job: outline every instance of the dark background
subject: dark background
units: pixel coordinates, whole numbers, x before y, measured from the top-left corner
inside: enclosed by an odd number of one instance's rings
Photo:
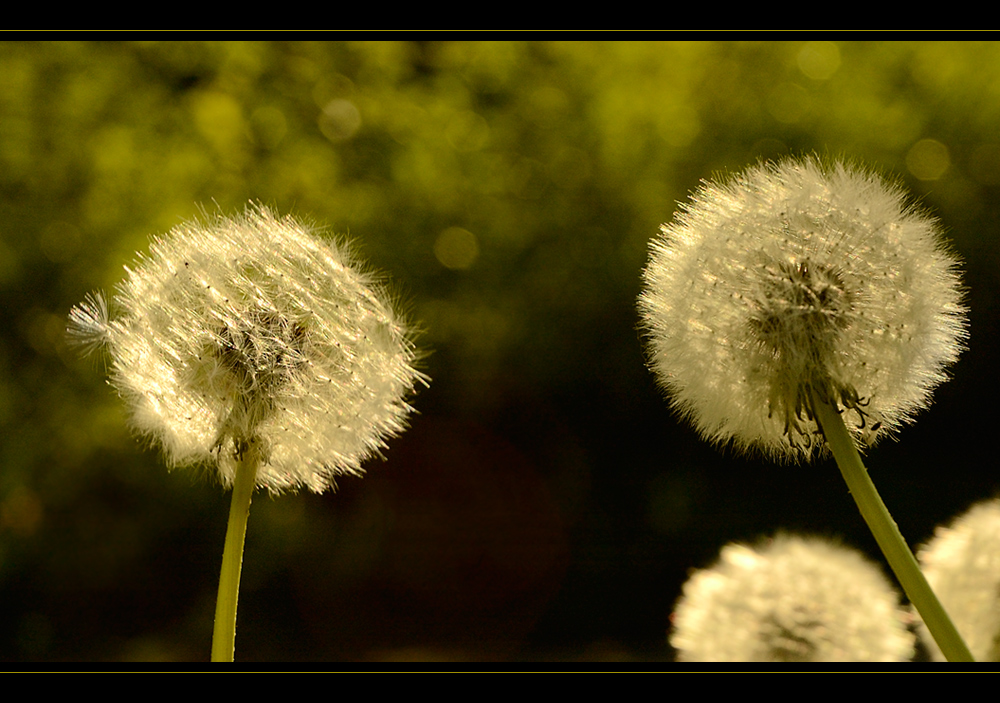
[[[1000,485],[988,448],[995,435],[1000,149],[1000,44],[877,42],[186,42],[0,42],[0,416],[0,661],[207,661],[229,495],[195,471],[166,471],[158,454],[135,441],[100,361],[79,359],[63,340],[67,312],[95,287],[110,291],[148,238],[206,210],[237,214],[252,199],[322,225],[384,274],[415,321],[432,385],[412,400],[419,413],[362,480],[344,478],[337,493],[257,497],[251,510],[239,612],[237,661],[341,661],[670,660],[668,617],[689,568],[710,565],[722,544],[791,529],[839,537],[882,562],[833,462],[781,467],[716,449],[674,418],[646,366],[635,306],[649,240],[700,179],[735,172],[760,159],[807,153],[854,159],[897,179],[938,216],[965,266],[971,322],[969,348],[917,423],[867,454],[873,478],[911,545]]]

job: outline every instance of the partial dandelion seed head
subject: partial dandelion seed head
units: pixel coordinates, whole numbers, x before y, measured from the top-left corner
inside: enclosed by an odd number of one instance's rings
[[[685,585],[672,617],[673,627],[669,642],[678,650],[678,661],[701,662],[873,662],[907,661],[912,655],[914,639],[905,626],[905,613],[901,610],[897,594],[877,567],[853,550],[819,538],[780,535],[756,547],[733,542],[722,549],[718,562],[712,568],[695,571]]]
[[[649,343],[649,361],[680,415],[691,420],[705,439],[781,459],[811,459],[822,446],[809,401],[810,387],[824,393],[841,409],[856,441],[862,448],[899,429],[929,403],[932,390],[946,378],[945,369],[956,360],[966,336],[966,321],[956,260],[945,248],[936,221],[908,203],[905,194],[873,173],[841,163],[825,166],[811,158],[756,166],[725,182],[706,182],[652,243],[638,307]]]
[[[128,403],[135,430],[162,446],[170,466],[205,464],[216,466],[223,485],[231,485],[241,453],[253,444],[263,457],[257,484],[275,493],[305,487],[319,493],[332,486],[337,475],[361,473],[361,463],[384,447],[384,440],[402,431],[411,409],[405,399],[425,377],[414,368],[415,352],[406,323],[396,314],[375,282],[351,263],[343,250],[291,217],[279,218],[263,206],[250,206],[242,216],[183,224],[153,241],[149,252],[130,267],[113,300],[112,316],[102,295],[89,296],[71,311],[69,331],[84,347],[105,346],[111,360],[111,383]]]
[[[937,528],[932,539],[918,550],[918,559],[925,577],[977,661],[1000,662],[1000,499],[978,503],[948,525]],[[935,659],[943,662],[945,658],[921,619],[920,626],[922,638]]]

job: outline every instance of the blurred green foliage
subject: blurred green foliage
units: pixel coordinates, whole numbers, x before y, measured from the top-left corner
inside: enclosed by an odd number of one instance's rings
[[[228,496],[193,472],[169,472],[129,436],[123,407],[103,383],[104,362],[80,359],[63,337],[67,310],[93,288],[112,289],[148,238],[204,211],[237,212],[253,199],[308,219],[343,240],[386,277],[421,329],[431,387],[413,400],[420,414],[363,481],[345,481],[337,495],[259,498],[251,512],[236,660],[328,660],[564,658],[671,658],[665,640],[668,615],[688,567],[704,565],[724,542],[787,526],[842,534],[871,550],[834,468],[780,469],[707,448],[671,415],[645,366],[634,306],[649,239],[700,179],[792,152],[854,159],[898,178],[938,214],[967,265],[974,332],[969,351],[918,430],[873,453],[887,501],[914,542],[997,483],[971,456],[990,432],[989,414],[971,412],[991,398],[1000,211],[1000,45],[993,43],[803,41],[776,42],[243,42],[0,42],[0,298],[6,319],[0,340],[0,660],[206,660]],[[943,456],[955,466],[949,483],[938,469]]]

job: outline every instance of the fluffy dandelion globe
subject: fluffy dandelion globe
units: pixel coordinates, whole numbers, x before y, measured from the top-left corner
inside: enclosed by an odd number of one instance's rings
[[[918,551],[918,557],[927,579],[938,595],[977,661],[1000,662],[1000,500],[990,500],[975,505],[949,525],[938,527],[932,539]],[[921,629],[924,639],[935,658],[943,660],[943,656],[921,621]]]
[[[113,300],[113,319],[102,296],[94,295],[72,310],[70,332],[88,346],[106,345],[111,359],[111,383],[129,405],[133,428],[161,446],[170,466],[205,464],[216,467],[222,484],[231,486],[240,457],[251,448],[261,456],[256,485],[276,493],[305,487],[317,493],[331,487],[337,475],[360,473],[362,461],[379,451],[386,438],[400,432],[411,409],[405,399],[423,377],[414,367],[415,352],[407,329],[369,277],[350,264],[343,251],[291,217],[278,218],[264,206],[252,206],[241,216],[181,225],[152,243],[149,253],[130,267]]]
[[[839,163],[826,167],[813,159],[789,160],[754,167],[724,183],[705,182],[652,244],[639,306],[649,345],[649,360],[678,413],[692,422],[705,439],[781,459],[811,459],[825,444],[814,439],[819,429],[810,408],[810,393],[817,389],[844,413],[856,444],[866,446],[895,431],[928,404],[932,389],[945,379],[945,369],[956,360],[967,331],[956,261],[943,245],[936,221],[909,204],[902,191],[869,172]]]
[[[71,311],[69,332],[86,348],[106,347],[111,358],[111,383],[128,403],[134,429],[161,446],[171,466],[199,464],[214,467],[222,484],[233,489],[217,599],[211,660],[233,662],[239,587],[247,519],[255,487],[275,493],[305,487],[319,494],[332,486],[337,475],[361,473],[361,462],[379,451],[386,438],[401,432],[410,409],[405,398],[425,377],[414,369],[415,352],[407,329],[370,278],[353,266],[339,248],[316,237],[308,227],[290,217],[280,218],[260,205],[249,207],[242,216],[182,225],[152,242],[148,256],[141,256],[116,290],[113,318],[102,295],[92,295]]]
[[[671,644],[678,650],[678,660],[692,662],[880,662],[905,661],[912,657],[914,638],[905,625],[905,613],[900,609],[898,596],[878,568],[855,551],[818,538],[781,535],[756,548],[734,543],[723,547],[717,565],[694,572],[685,585],[672,618]]]

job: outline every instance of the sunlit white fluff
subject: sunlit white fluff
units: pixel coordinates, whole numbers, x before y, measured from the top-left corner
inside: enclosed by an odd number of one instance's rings
[[[819,538],[781,535],[757,547],[735,543],[724,546],[717,563],[708,569],[695,571],[683,587],[683,594],[673,613],[670,642],[678,651],[679,661],[718,662],[885,662],[909,660],[913,652],[914,637],[907,631],[898,596],[878,568],[855,551]]]
[[[649,362],[679,413],[691,421],[706,439],[782,459],[809,459],[825,444],[814,440],[818,430],[809,401],[809,388],[825,392],[844,413],[849,429],[861,447],[895,431],[929,403],[932,389],[945,379],[945,368],[956,360],[967,332],[956,259],[945,250],[936,221],[908,204],[902,191],[870,172],[840,163],[824,166],[814,159],[788,160],[753,167],[733,178],[704,183],[652,244],[638,309],[649,341]]]
[[[932,539],[917,552],[923,572],[977,661],[1000,662],[1000,500],[989,500],[977,504],[949,524],[937,528]],[[943,655],[921,621],[923,639],[936,659],[944,661]]]
[[[109,316],[102,296],[89,297],[70,313],[70,330],[86,344],[105,343],[111,359],[111,383],[128,402],[134,428],[161,445],[170,465],[211,464],[225,485],[232,484],[237,458],[253,442],[265,460],[258,473],[258,485],[275,492],[306,487],[318,493],[332,486],[336,475],[361,472],[361,463],[384,446],[384,439],[402,431],[410,408],[405,399],[423,376],[413,368],[415,353],[406,327],[368,276],[351,266],[343,251],[291,217],[278,218],[264,206],[252,206],[241,216],[184,224],[153,240],[149,252],[130,267],[113,300],[117,317]]]

